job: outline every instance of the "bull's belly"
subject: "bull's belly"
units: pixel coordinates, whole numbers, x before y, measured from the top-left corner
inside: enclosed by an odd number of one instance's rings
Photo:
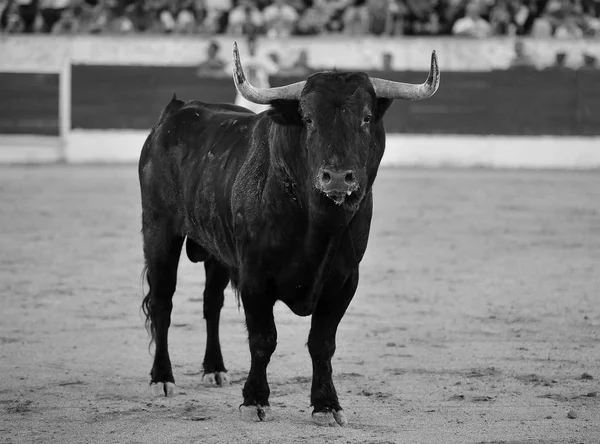
[[[321,297],[327,297],[324,291],[326,289],[335,291],[337,278],[333,278],[335,282],[331,280],[331,275],[339,276],[339,273],[334,273],[325,278],[318,271],[312,264],[307,264],[305,268],[300,268],[297,272],[293,273],[282,271],[278,276],[274,276],[276,297],[288,306],[293,313],[299,316],[307,316],[312,315]]]
[[[309,294],[310,289],[306,289],[302,294],[291,294],[288,292],[281,292],[278,298],[280,300],[287,305],[290,310],[295,314],[299,316],[307,316],[312,315],[319,298],[313,297]]]
[[[199,217],[195,219],[189,218],[186,225],[188,238],[194,242],[188,248],[188,257],[204,260],[210,255],[229,269],[232,276],[236,276],[236,285],[240,284],[239,290],[266,296],[267,292],[272,293],[272,297],[286,304],[295,315],[302,316],[312,315],[324,288],[335,291],[337,281],[343,282],[344,271],[337,269],[334,257],[329,256],[328,261],[326,252],[311,258],[304,250],[304,238],[290,243],[270,245],[265,245],[264,238],[268,233],[262,233],[262,237],[245,236],[248,242],[243,243],[244,252],[235,250],[240,244],[236,239],[232,230],[221,220],[213,218],[209,221]]]

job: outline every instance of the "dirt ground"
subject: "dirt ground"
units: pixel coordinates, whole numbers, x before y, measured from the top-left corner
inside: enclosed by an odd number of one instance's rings
[[[600,176],[596,173],[459,170],[381,170],[375,189],[375,217],[358,293],[340,325],[333,377],[350,424],[344,428],[319,428],[310,421],[309,396],[311,369],[306,343],[310,318],[295,317],[283,304],[275,306],[280,342],[268,370],[275,421],[268,423],[243,423],[238,415],[242,387],[250,361],[242,314],[228,289],[221,324],[223,351],[233,384],[226,387],[206,387],[200,373],[205,341],[205,326],[202,313],[203,268],[182,258],[169,344],[179,393],[174,398],[152,397],[148,384],[151,357],[140,311],[142,262],[139,191],[135,166],[0,167],[0,293],[2,301],[0,327],[0,443],[466,443],[600,443]]]

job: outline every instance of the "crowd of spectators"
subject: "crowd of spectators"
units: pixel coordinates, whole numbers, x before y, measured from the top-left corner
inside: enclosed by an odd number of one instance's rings
[[[474,37],[484,37],[498,35],[530,35],[536,37],[576,38],[600,36],[600,0],[0,0],[0,31],[14,33],[129,33],[133,32],[162,33],[261,35],[276,37],[291,35],[343,34],[352,35],[458,35]]]

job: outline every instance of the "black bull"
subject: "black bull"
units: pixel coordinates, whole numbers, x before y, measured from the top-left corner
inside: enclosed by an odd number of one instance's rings
[[[244,307],[252,364],[243,390],[242,419],[267,420],[271,418],[266,370],[278,339],[272,307],[280,299],[298,316],[312,315],[308,346],[314,370],[310,397],[315,423],[330,425],[347,423],[332,380],[331,360],[335,350],[337,327],[358,287],[359,265],[367,246],[372,214],[372,187],[384,152],[385,138],[382,117],[394,99],[420,100],[432,96],[439,84],[439,73],[434,52],[428,81],[419,86],[371,78],[363,73],[324,72],[312,75],[306,81],[278,88],[255,88],[247,82],[234,45],[234,80],[240,93],[253,102],[271,104],[270,110],[257,115],[246,109],[232,105],[180,101],[176,97],[166,106],[143,146],[138,168],[142,199],[142,229],[148,288],[143,307],[156,348],[150,381],[156,392],[173,395],[174,379],[168,351],[167,338],[180,254],[186,237],[186,254],[192,262],[203,261],[206,273],[204,296],[207,342],[203,364],[205,378],[213,383],[224,384],[227,375],[219,343],[219,320],[226,286],[231,282]]]

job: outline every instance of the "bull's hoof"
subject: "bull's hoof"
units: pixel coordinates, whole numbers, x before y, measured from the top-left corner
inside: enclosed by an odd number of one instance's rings
[[[203,382],[207,385],[216,385],[221,386],[228,385],[230,381],[228,376],[226,372],[215,372],[213,373],[205,373],[203,377]]]
[[[312,419],[314,423],[320,426],[327,426],[332,427],[343,426],[347,425],[348,422],[344,413],[342,409],[337,411],[313,412],[312,415]]]
[[[175,392],[175,384],[171,382],[160,382],[156,383],[151,383],[150,385],[153,396],[163,396],[170,397],[174,396]]]
[[[242,420],[248,422],[254,422],[269,421],[273,420],[270,406],[250,405],[249,406],[241,405],[239,409],[240,411],[240,415]]]

